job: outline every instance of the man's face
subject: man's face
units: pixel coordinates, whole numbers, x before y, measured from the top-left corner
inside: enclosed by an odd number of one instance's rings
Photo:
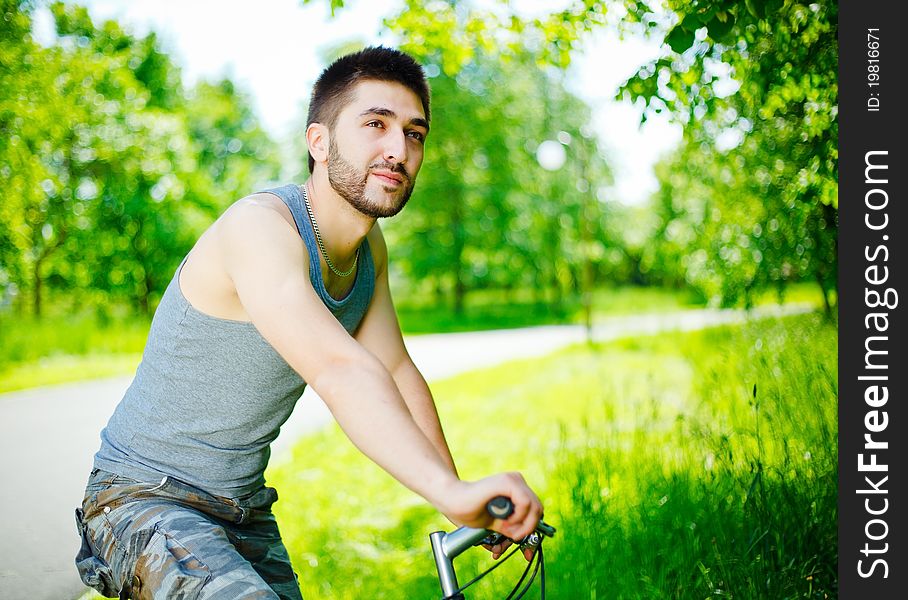
[[[359,211],[373,218],[390,217],[400,212],[410,196],[423,159],[424,143],[428,128],[421,102],[418,96],[408,88],[398,83],[369,80],[357,83],[354,89],[354,98],[339,114],[335,126],[329,133],[328,180],[333,189]]]

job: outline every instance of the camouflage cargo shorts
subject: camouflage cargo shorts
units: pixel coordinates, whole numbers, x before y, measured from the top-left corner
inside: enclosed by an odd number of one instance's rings
[[[233,499],[214,496],[168,476],[158,483],[143,483],[95,468],[91,473],[82,507],[76,510],[77,529],[83,540],[76,564],[83,582],[105,596],[136,600],[169,598],[234,600],[242,598],[302,600],[297,580],[270,507],[278,499],[274,488],[263,487],[248,497]]]

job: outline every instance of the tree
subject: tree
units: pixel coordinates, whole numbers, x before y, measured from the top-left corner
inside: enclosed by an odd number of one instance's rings
[[[558,309],[566,292],[580,290],[583,277],[581,250],[600,238],[603,206],[592,199],[596,189],[608,181],[609,171],[587,128],[589,109],[565,90],[556,72],[541,70],[528,54],[508,59],[480,57],[450,77],[438,65],[440,54],[424,59],[430,74],[435,109],[426,161],[417,191],[407,210],[407,218],[388,228],[402,254],[401,265],[413,281],[426,281],[439,293],[450,289],[453,307],[460,312],[469,289],[522,287],[551,292],[551,305]],[[540,168],[535,150],[546,140],[557,145],[556,137],[572,156],[564,168],[551,173]]]
[[[468,290],[489,287],[532,287],[541,294],[550,289],[552,306],[557,307],[568,290],[578,290],[587,279],[584,255],[601,257],[603,205],[593,199],[597,189],[608,180],[609,172],[586,127],[590,111],[564,90],[557,68],[545,72],[546,65],[567,65],[570,49],[582,33],[601,21],[603,4],[589,1],[545,18],[523,21],[502,1],[490,10],[468,3],[441,2],[430,5],[407,0],[400,12],[385,24],[404,39],[401,48],[421,60],[430,73],[435,111],[427,156],[415,197],[407,209],[407,219],[391,222],[385,229],[398,249],[396,267],[412,281],[434,291],[439,298],[449,293],[456,312],[462,311]],[[570,166],[554,174],[542,171],[533,153],[540,144],[557,136],[573,143],[573,164],[587,163],[580,171]],[[537,48],[528,51],[525,40],[530,38]],[[332,14],[344,2],[331,1]]]
[[[666,55],[643,67],[623,86],[622,95],[645,104],[649,111],[667,111],[685,124],[684,149],[662,169],[661,205],[664,219],[663,233],[684,232],[687,279],[708,296],[715,295],[728,304],[743,296],[749,305],[752,290],[772,285],[782,290],[787,281],[811,279],[820,285],[828,313],[832,311],[837,269],[837,6],[834,2],[802,3],[789,0],[749,0],[745,4],[723,0],[700,0],[691,3],[667,2],[675,23],[665,36]],[[664,12],[654,3],[635,2],[628,20],[656,30]],[[676,255],[680,236],[660,244]],[[721,149],[721,140],[736,138],[738,143]],[[729,94],[730,82],[736,82],[738,89]],[[667,265],[678,258],[661,257]]]
[[[198,84],[187,99],[178,68],[160,48],[154,33],[137,39],[111,20],[96,27],[82,6],[51,4],[58,40],[46,48],[35,43],[30,34],[30,3],[7,3],[0,75],[0,126],[6,134],[0,144],[0,183],[3,187],[3,225],[0,229],[0,284],[30,298],[33,314],[40,315],[47,285],[77,304],[88,301],[106,311],[109,304],[126,303],[149,315],[178,262],[200,232],[227,204],[254,187],[277,178],[276,149],[259,126],[244,95],[230,81]]]
[[[581,42],[583,35],[605,23],[607,3],[600,0],[577,0],[570,2],[563,8],[538,17],[525,18],[506,0],[479,2],[445,0],[429,3],[412,0],[405,0],[399,13],[387,20],[385,24],[393,31],[403,35],[408,51],[421,56],[420,48],[439,52],[437,60],[446,74],[453,76],[466,66],[482,57],[498,52],[505,55],[519,55],[529,50],[539,66],[552,66],[563,69],[569,65],[571,54]],[[332,15],[344,5],[344,0],[329,0]],[[302,4],[309,4],[314,0],[302,0]]]

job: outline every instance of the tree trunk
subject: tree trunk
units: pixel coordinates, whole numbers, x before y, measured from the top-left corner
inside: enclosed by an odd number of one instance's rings
[[[455,314],[459,316],[463,314],[464,306],[464,302],[466,291],[466,287],[459,274],[458,275],[455,285],[454,294],[454,308]]]
[[[818,284],[820,288],[824,304],[824,313],[827,319],[832,319],[833,315],[832,311],[832,307],[829,299],[829,295],[823,281],[823,276],[818,270],[815,275]]]
[[[466,285],[464,281],[464,272],[465,268],[463,256],[465,247],[466,237],[461,210],[463,202],[462,193],[458,199],[453,203],[451,217],[454,236],[453,261],[454,287],[454,313],[459,316],[463,314],[464,304],[464,299],[466,292]]]
[[[40,318],[42,310],[42,291],[43,283],[40,272],[41,267],[44,257],[42,256],[35,262],[33,270],[33,314],[35,318]]]
[[[556,313],[560,312],[562,304],[562,290],[558,275],[558,264],[560,253],[560,235],[559,224],[554,216],[550,230],[549,246],[550,250],[550,273],[551,299],[550,306]]]
[[[142,314],[151,317],[150,297],[153,287],[153,283],[148,273],[148,269],[145,267],[145,275],[143,279],[144,289],[141,293],[139,299],[139,303]]]
[[[557,259],[553,259],[551,265],[551,278],[550,282],[551,290],[551,308],[557,313],[561,311],[564,293],[562,287],[560,279],[558,275],[558,268]]]
[[[436,306],[440,306],[444,304],[445,295],[445,291],[442,279],[439,277],[435,278],[434,292],[435,302]]]
[[[838,249],[838,236],[836,235],[831,239],[832,245],[830,255],[837,258],[832,264],[824,263],[825,268],[815,268],[816,279],[821,288],[823,297],[825,314],[828,319],[833,319],[833,306],[829,297],[832,291],[838,289],[838,267],[837,263]],[[826,231],[836,231],[837,225],[836,221],[837,211],[830,205],[823,204],[821,209]],[[814,235],[816,247],[821,248],[820,244],[824,242],[818,227]]]
[[[37,255],[32,273],[33,282],[33,311],[36,318],[41,316],[43,301],[42,295],[43,281],[41,274],[41,268],[44,262],[55,250],[61,246],[66,238],[66,229],[59,229],[56,240],[52,245],[45,245]]]

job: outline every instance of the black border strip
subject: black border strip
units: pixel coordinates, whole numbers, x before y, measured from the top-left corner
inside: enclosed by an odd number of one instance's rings
[[[906,131],[905,100],[900,94],[906,33],[897,2],[847,0],[839,4],[839,488],[839,597],[849,599],[899,599],[908,597],[908,573],[905,548],[905,443],[901,443],[905,432],[906,377],[908,365],[902,349],[905,343],[904,313],[906,257],[905,180],[908,175],[898,133]]]

